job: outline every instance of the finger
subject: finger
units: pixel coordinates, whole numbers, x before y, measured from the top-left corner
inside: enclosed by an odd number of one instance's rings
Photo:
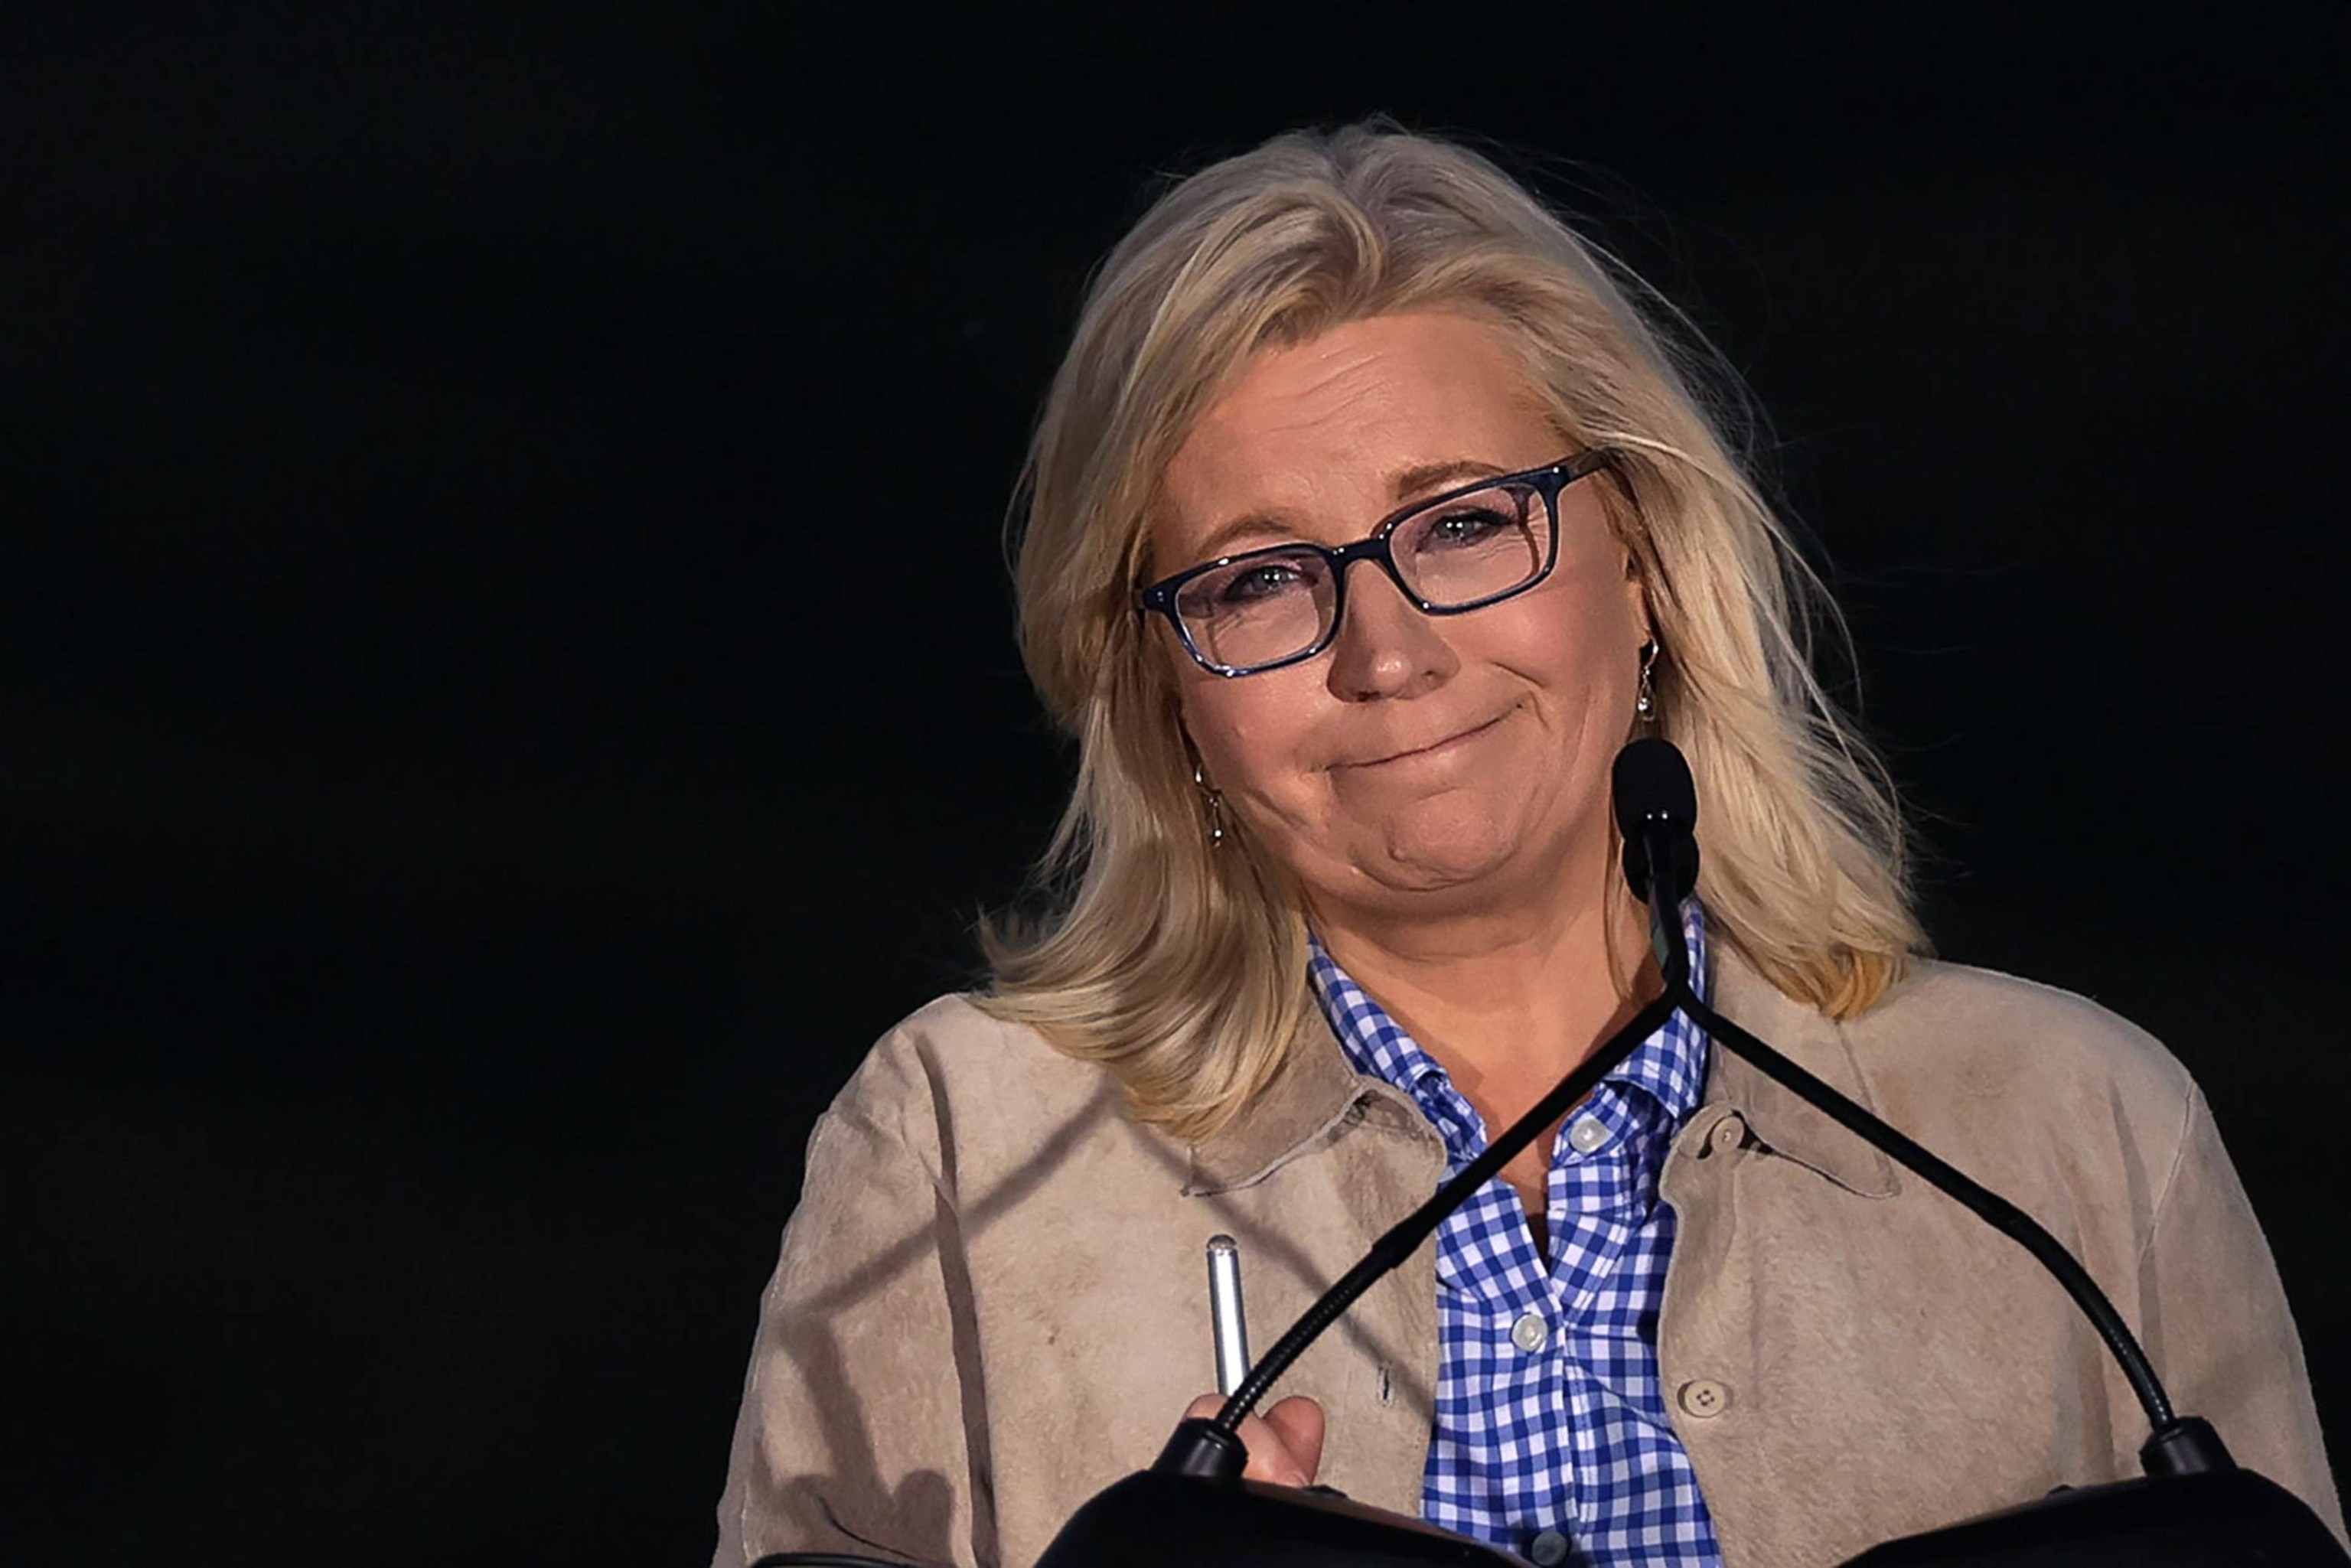
[[[1311,1408],[1312,1451],[1303,1458],[1293,1450],[1288,1433],[1257,1416],[1245,1417],[1237,1435],[1249,1455],[1242,1479],[1299,1488],[1311,1484],[1319,1461],[1322,1430],[1322,1413],[1313,1402],[1294,1396],[1282,1406],[1301,1404]],[[1185,1418],[1213,1418],[1222,1408],[1225,1401],[1217,1396],[1202,1396],[1188,1406]],[[1302,1425],[1301,1417],[1294,1412],[1285,1418]]]
[[[1291,1487],[1303,1487],[1312,1483],[1312,1472],[1291,1449],[1283,1432],[1260,1416],[1246,1417],[1239,1434],[1250,1455],[1243,1479]]]
[[[1326,1417],[1319,1403],[1308,1396],[1294,1396],[1284,1398],[1267,1410],[1264,1420],[1279,1436],[1282,1447],[1301,1473],[1298,1480],[1290,1484],[1311,1485],[1318,1473],[1326,1431]]]

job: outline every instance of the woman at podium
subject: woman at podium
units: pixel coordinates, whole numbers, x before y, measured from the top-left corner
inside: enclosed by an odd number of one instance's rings
[[[1034,439],[1018,560],[1021,649],[1044,706],[1077,744],[1077,777],[1033,918],[990,932],[988,986],[925,1006],[881,1040],[819,1124],[753,1348],[719,1520],[718,1563],[822,1550],[969,1567],[1030,1563],[1080,1503],[1149,1458],[1211,1377],[1202,1247],[1236,1237],[1259,1332],[1279,1328],[1631,1015],[1661,984],[1618,867],[1608,768],[1630,737],[1668,737],[1696,774],[1703,871],[1681,935],[1708,1003],[2041,1220],[2077,1254],[2140,1335],[2179,1403],[2342,1531],[2297,1336],[2272,1259],[2195,1083],[2157,1040],[2079,996],[1926,956],[1891,790],[1806,661],[1824,600],[1717,422],[1725,398],[1653,299],[1488,161],[1444,141],[1362,127],[1280,139],[1175,184],[1117,246],[1095,277]],[[1550,1563],[1812,1568],[1895,1536],[2133,1472],[2141,1416],[2092,1329],[2025,1253],[1677,1019],[1653,1036],[1310,1351],[1248,1437],[1257,1478],[1327,1486]],[[919,470],[869,520],[924,517]]]

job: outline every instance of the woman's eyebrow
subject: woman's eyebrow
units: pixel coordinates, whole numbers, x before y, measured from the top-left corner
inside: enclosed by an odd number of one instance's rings
[[[1403,503],[1452,482],[1496,476],[1510,471],[1501,465],[1474,459],[1456,459],[1444,462],[1415,465],[1399,471],[1392,479],[1392,489],[1395,501]]]
[[[1234,545],[1251,535],[1261,536],[1267,543],[1295,541],[1301,537],[1298,529],[1270,514],[1249,514],[1229,520],[1212,531],[1196,549],[1201,560],[1216,559],[1236,552]]]
[[[1392,476],[1390,487],[1395,499],[1401,504],[1455,482],[1494,476],[1510,471],[1501,465],[1481,460],[1456,459],[1418,465],[1399,470]],[[1266,542],[1289,542],[1303,537],[1297,526],[1270,513],[1250,513],[1228,520],[1212,531],[1197,548],[1200,559],[1215,559],[1235,552],[1233,545],[1252,535],[1262,537]],[[1367,532],[1380,519],[1365,518],[1361,527]]]

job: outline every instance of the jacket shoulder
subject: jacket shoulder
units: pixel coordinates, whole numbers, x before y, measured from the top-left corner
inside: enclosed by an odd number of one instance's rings
[[[828,1115],[877,1128],[925,1154],[987,1134],[987,1142],[1019,1145],[1028,1130],[1063,1122],[1115,1092],[1106,1070],[1060,1052],[1033,1027],[988,1013],[973,993],[939,996],[898,1021],[871,1048],[830,1106]]]
[[[1960,1066],[1984,1054],[2018,1071],[2082,1072],[2128,1084],[2176,1101],[2190,1087],[2186,1069],[2151,1033],[2090,998],[2063,988],[1986,968],[1938,960],[1915,960],[1900,984],[1853,1026],[1859,1033],[1927,1046]]]
[[[2055,1137],[2079,1136],[2094,1125],[2107,1125],[2160,1166],[2176,1151],[2198,1093],[2186,1068],[2154,1035],[2088,997],[1980,967],[1920,959],[1876,1007],[1844,1026],[1857,1065],[1890,1119],[2011,1139],[2031,1128]]]

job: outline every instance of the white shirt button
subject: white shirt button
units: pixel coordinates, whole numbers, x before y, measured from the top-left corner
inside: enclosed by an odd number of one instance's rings
[[[1564,1562],[1568,1553],[1569,1542],[1566,1537],[1557,1530],[1546,1529],[1534,1536],[1530,1544],[1529,1555],[1531,1562],[1542,1568],[1552,1568]]]
[[[1606,1125],[1597,1116],[1586,1115],[1573,1123],[1569,1131],[1569,1143],[1578,1152],[1588,1155],[1604,1145],[1610,1139],[1611,1134]]]
[[[1541,1349],[1548,1341],[1550,1330],[1546,1320],[1539,1312],[1529,1311],[1517,1319],[1510,1331],[1511,1342],[1523,1352],[1531,1354]]]

